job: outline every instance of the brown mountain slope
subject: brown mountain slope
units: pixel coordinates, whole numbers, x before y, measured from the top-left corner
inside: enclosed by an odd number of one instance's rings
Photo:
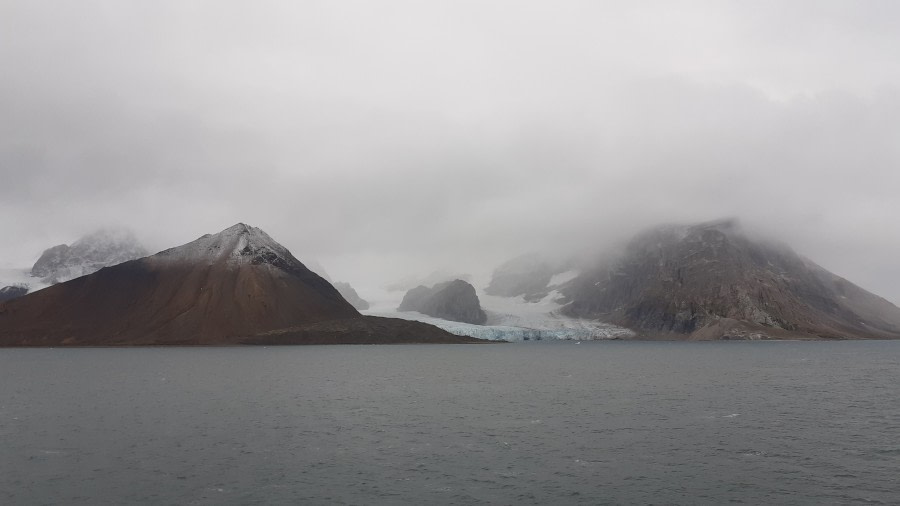
[[[344,319],[360,320],[347,328],[367,327],[376,324],[361,316],[327,281],[312,272],[260,229],[238,224],[218,234],[205,236],[188,244],[148,257],[128,262],[0,304],[0,345],[14,346],[97,345],[227,344],[245,342],[256,335],[276,330]],[[422,340],[427,340],[429,333],[446,339],[444,331],[422,329]],[[391,323],[378,322],[385,332],[389,332]],[[278,342],[291,343],[290,335]]]
[[[596,318],[630,328],[650,337],[699,339],[796,338],[900,338],[900,308],[803,258],[784,245],[755,240],[747,236],[733,220],[698,225],[661,227],[637,236],[619,257],[576,278],[563,289],[569,303],[563,311],[572,316]]]

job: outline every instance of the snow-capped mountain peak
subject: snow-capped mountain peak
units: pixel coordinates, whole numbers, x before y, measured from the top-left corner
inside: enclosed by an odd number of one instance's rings
[[[273,239],[269,235],[259,228],[250,226],[243,223],[238,223],[216,234],[207,234],[190,243],[161,252],[155,257],[166,260],[199,263],[212,263],[225,262],[231,264],[252,263],[256,264],[265,263],[276,265],[292,264],[296,261],[287,249]]]

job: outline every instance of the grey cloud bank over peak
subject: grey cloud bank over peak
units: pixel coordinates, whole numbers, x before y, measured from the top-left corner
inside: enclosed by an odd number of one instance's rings
[[[894,50],[900,46],[900,5],[895,2],[314,2],[78,2],[0,1],[0,236],[0,266],[30,266],[45,247],[71,241],[106,224],[128,225],[150,249],[163,250],[242,221],[262,228],[302,260],[319,260],[334,279],[350,281],[357,290],[435,271],[485,273],[509,258],[531,251],[565,252],[598,249],[659,222],[695,222],[733,216],[786,242],[821,265],[895,302],[900,302],[900,142],[900,68]]]

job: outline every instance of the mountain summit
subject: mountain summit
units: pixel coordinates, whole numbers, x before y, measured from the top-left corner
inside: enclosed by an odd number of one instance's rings
[[[278,243],[262,230],[242,223],[239,223],[216,234],[207,234],[188,244],[162,251],[155,257],[160,261],[199,263],[225,263],[233,266],[245,263],[275,265],[282,268],[290,268],[300,264],[287,249]]]
[[[563,290],[568,302],[563,311],[571,316],[594,318],[630,328],[650,337],[705,339],[832,338],[900,338],[900,308],[832,273],[796,253],[786,245],[757,239],[746,233],[737,220],[723,220],[688,226],[663,226],[644,232],[633,239],[616,259],[605,262],[568,283]]]
[[[454,337],[429,325],[412,326],[390,320],[363,317],[325,280],[308,269],[287,250],[258,228],[237,224],[217,234],[205,235],[190,243],[147,257],[127,262],[0,304],[0,345],[45,345],[233,344],[247,341],[273,344],[346,342],[421,341],[438,340],[453,342]]]

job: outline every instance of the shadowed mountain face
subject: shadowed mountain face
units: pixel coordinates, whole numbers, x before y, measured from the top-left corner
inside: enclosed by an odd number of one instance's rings
[[[331,335],[339,334],[341,328],[353,328],[357,335],[366,335],[359,330],[376,324],[361,316],[328,282],[309,270],[286,249],[259,229],[238,224],[218,234],[205,236],[188,244],[148,257],[124,263],[0,304],[0,345],[130,345],[153,344],[223,344],[251,342],[253,336],[280,329],[302,327],[321,322],[346,319],[361,319],[352,325],[332,325],[322,332]],[[437,331],[443,339],[447,334],[427,325],[420,335],[419,341],[427,340],[429,332]],[[292,335],[288,334],[279,340],[268,337],[265,342],[290,344]],[[313,327],[302,338],[308,342],[316,331]],[[384,330],[396,322],[376,322]]]
[[[420,286],[408,291],[399,306],[397,311],[414,311],[438,318],[474,324],[484,324],[488,318],[482,308],[473,286],[461,279],[448,282],[436,284],[431,288]]]
[[[732,220],[684,227],[662,227],[642,234],[632,240],[618,259],[604,264],[574,279],[562,290],[569,301],[563,312],[571,316],[594,318],[627,327],[649,336],[700,339],[835,338],[900,338],[900,308],[829,272],[797,254],[785,245],[753,240]]]

